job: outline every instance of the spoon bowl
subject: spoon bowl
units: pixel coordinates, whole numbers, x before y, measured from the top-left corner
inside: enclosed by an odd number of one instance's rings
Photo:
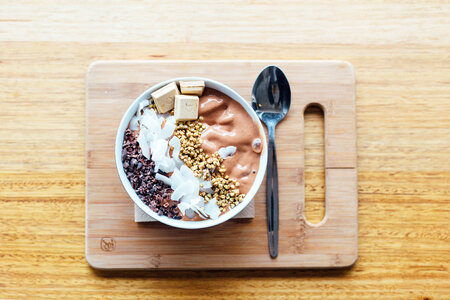
[[[265,123],[269,122],[270,123],[275,122],[275,125],[286,116],[290,108],[291,96],[290,85],[285,75],[282,70],[275,66],[268,66],[260,73],[255,82],[252,92],[252,106],[260,119]]]

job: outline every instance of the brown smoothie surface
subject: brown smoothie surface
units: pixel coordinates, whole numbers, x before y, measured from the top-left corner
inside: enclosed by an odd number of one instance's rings
[[[241,193],[247,194],[253,184],[257,174],[260,162],[260,154],[253,151],[252,144],[255,139],[261,138],[258,126],[253,120],[241,104],[222,93],[216,90],[207,87],[200,98],[199,115],[203,117],[203,124],[206,124],[206,128],[203,132],[201,137],[203,141],[202,147],[204,152],[210,155],[223,147],[234,146],[237,148],[236,152],[233,156],[229,157],[224,160],[224,165],[226,169],[226,173],[230,178],[235,179],[240,183],[239,189]]]

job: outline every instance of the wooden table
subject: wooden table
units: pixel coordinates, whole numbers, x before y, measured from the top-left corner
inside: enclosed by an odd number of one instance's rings
[[[291,1],[282,2],[232,1],[204,4],[198,1],[116,2],[91,1],[82,5],[73,3],[0,1],[0,298],[88,298],[152,296],[156,298],[244,298],[367,299],[380,298],[439,299],[450,297],[450,207],[450,4],[446,1],[420,1],[416,4],[333,1],[318,3]],[[354,267],[346,270],[171,272],[142,273],[138,272],[103,273],[91,269],[86,262],[84,253],[85,123],[85,75],[88,64],[97,59],[340,59],[349,61],[355,66],[357,85],[357,115],[359,190],[359,259]],[[309,204],[311,218],[319,218],[323,189],[319,155],[310,159],[308,190],[313,201]],[[319,114],[313,112],[309,118],[312,132],[309,149],[320,148]]]

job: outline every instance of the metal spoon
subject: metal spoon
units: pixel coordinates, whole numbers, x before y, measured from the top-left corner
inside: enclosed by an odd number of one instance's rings
[[[268,236],[270,257],[276,258],[278,254],[278,242],[279,220],[278,182],[277,163],[275,141],[275,127],[287,114],[290,106],[291,96],[290,86],[286,77],[282,71],[277,66],[267,66],[259,75],[254,84],[252,92],[252,106],[258,116],[265,124],[268,129],[269,140],[268,147],[267,181],[266,192]]]

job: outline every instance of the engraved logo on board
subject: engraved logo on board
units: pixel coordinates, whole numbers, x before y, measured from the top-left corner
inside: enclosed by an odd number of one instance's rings
[[[155,254],[150,257],[150,261],[151,265],[155,268],[159,268],[159,267],[161,263],[161,255],[159,254]]]
[[[108,252],[114,251],[114,250],[116,247],[116,241],[111,237],[103,237],[100,242],[100,246],[103,251]]]

